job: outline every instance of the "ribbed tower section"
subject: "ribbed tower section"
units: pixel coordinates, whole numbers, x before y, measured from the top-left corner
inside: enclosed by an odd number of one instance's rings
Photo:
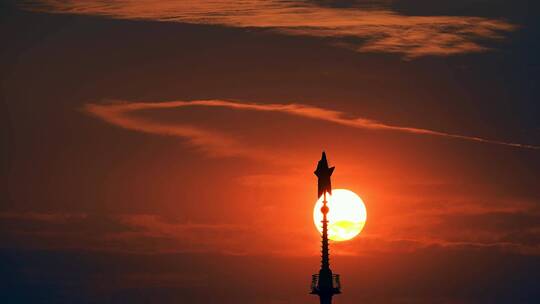
[[[329,255],[328,226],[327,216],[329,209],[327,205],[326,192],[324,195],[323,206],[320,208],[323,215],[322,226],[322,243],[321,268],[318,274],[313,275],[312,282],[311,293],[319,295],[320,300],[320,304],[331,304],[333,295],[341,293],[340,286],[339,275],[333,275],[330,268]]]

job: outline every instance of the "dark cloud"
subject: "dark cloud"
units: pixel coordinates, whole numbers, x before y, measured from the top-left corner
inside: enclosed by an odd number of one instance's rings
[[[272,1],[257,1],[234,3],[223,1],[191,1],[175,2],[160,1],[141,3],[120,2],[115,4],[91,1],[70,1],[72,2],[43,1],[22,6],[32,10],[58,13],[96,15],[122,19],[136,19],[202,24],[211,24],[235,27],[271,29],[287,34],[341,39],[346,36],[366,41],[349,46],[360,52],[377,52],[402,54],[409,59],[425,56],[446,56],[458,54],[483,52],[489,50],[487,46],[480,44],[481,40],[499,40],[504,38],[503,33],[514,31],[516,26],[505,21],[478,17],[448,16],[408,16],[397,14],[393,11],[381,9],[346,9],[339,5],[333,5],[329,7],[311,5],[306,2]],[[153,6],[152,10],[145,9],[149,5]]]

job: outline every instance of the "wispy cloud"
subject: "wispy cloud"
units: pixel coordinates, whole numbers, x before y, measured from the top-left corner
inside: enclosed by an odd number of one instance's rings
[[[44,0],[27,3],[24,7],[33,10],[60,13],[98,15],[121,19],[150,20],[199,24],[212,24],[234,27],[270,29],[290,35],[302,35],[334,38],[343,43],[345,38],[354,38],[361,41],[352,44],[348,41],[348,46],[360,52],[375,52],[398,53],[410,58],[430,55],[443,56],[466,53],[482,52],[490,49],[479,41],[503,39],[504,33],[515,30],[516,26],[502,20],[477,17],[451,16],[406,16],[386,9],[338,8],[322,7],[302,1],[261,0],[245,1],[161,1],[157,0],[125,1],[69,0],[67,1]]]
[[[188,222],[155,214],[88,215],[56,213],[11,213],[0,213],[0,224],[4,228],[0,235],[4,246],[16,246],[44,249],[85,249],[142,253],[195,253],[219,253],[227,255],[309,256],[317,253],[311,245],[318,240],[318,236],[307,226],[302,227],[294,223],[269,229],[270,218],[260,221],[249,221],[238,224],[222,222]],[[503,211],[497,208],[486,208],[482,211],[441,210],[430,212],[405,212],[395,217],[383,216],[378,218],[378,223],[366,230],[353,242],[344,242],[333,248],[337,255],[370,255],[382,252],[412,252],[428,248],[495,248],[506,251],[534,255],[540,255],[540,232],[538,208],[532,206],[528,209]]]
[[[540,148],[536,146],[482,138],[413,127],[397,126],[360,117],[351,117],[339,111],[301,104],[262,104],[220,100],[196,100],[194,101],[141,102],[119,102],[104,104],[90,103],[85,106],[85,111],[111,124],[127,129],[146,133],[181,137],[187,139],[192,145],[201,149],[208,154],[219,156],[239,156],[260,159],[273,159],[273,154],[266,149],[258,149],[235,139],[229,135],[212,130],[208,130],[188,124],[164,122],[147,119],[140,115],[133,115],[139,111],[145,110],[172,109],[198,106],[203,107],[220,107],[239,110],[247,110],[263,112],[277,112],[312,119],[324,121],[352,128],[364,129],[378,131],[386,131],[443,137],[475,142],[536,150]]]
[[[482,203],[474,198],[468,202],[450,199],[451,203],[445,204],[452,208],[431,208],[438,205],[436,197],[430,202],[426,202],[419,206],[413,206],[408,202],[398,200],[393,202],[408,206],[402,210],[389,214],[379,215],[376,222],[372,222],[355,242],[345,242],[336,249],[339,254],[348,255],[371,254],[378,252],[412,252],[429,248],[466,249],[475,250],[485,248],[490,248],[502,251],[534,255],[540,254],[539,213],[535,203],[523,204],[514,200],[493,200],[498,206]],[[390,201],[377,202],[383,204],[390,204]]]
[[[0,242],[6,247],[45,249],[83,249],[143,253],[163,253],[168,252],[181,253],[218,253],[229,255],[265,254],[270,255],[310,255],[306,245],[305,230],[291,227],[271,231],[266,229],[266,224],[255,221],[246,221],[240,224],[210,221],[202,222],[181,221],[173,217],[166,217],[154,214],[117,214],[113,215],[95,214],[91,215],[56,213],[29,213],[5,212],[0,214],[0,226],[4,228],[0,232]],[[269,246],[270,242],[274,245],[287,243],[284,250],[274,250],[280,246]],[[283,241],[285,235],[289,239]]]
[[[143,102],[133,103],[91,104],[85,105],[85,110],[90,113],[111,124],[127,129],[152,134],[181,137],[189,141],[190,144],[213,156],[240,156],[258,159],[264,159],[273,157],[265,151],[250,147],[234,139],[230,136],[214,130],[208,130],[187,124],[175,123],[167,123],[143,118],[139,116],[131,115],[134,112],[142,110],[179,108],[198,104],[191,104],[191,102],[177,101],[172,102],[154,103]],[[199,105],[205,105],[206,101],[202,101]]]

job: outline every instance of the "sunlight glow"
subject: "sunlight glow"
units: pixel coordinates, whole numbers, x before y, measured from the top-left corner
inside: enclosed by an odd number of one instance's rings
[[[327,206],[330,208],[327,216],[329,221],[328,232],[329,239],[336,241],[343,241],[352,239],[361,232],[365,224],[367,216],[366,208],[361,198],[352,191],[344,189],[334,189],[332,195],[327,195]],[[313,213],[314,224],[320,233],[322,233],[322,220],[323,216],[320,210],[323,205],[323,196],[316,202]]]

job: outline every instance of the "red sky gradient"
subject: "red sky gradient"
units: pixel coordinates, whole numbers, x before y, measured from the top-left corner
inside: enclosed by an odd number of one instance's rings
[[[319,268],[320,237],[311,220],[316,198],[315,164],[324,149],[334,170],[333,187],[351,189],[364,199],[368,215],[363,232],[351,241],[331,244],[331,268],[342,275],[343,293],[334,299],[339,303],[535,303],[540,297],[536,286],[540,271],[540,133],[538,99],[538,19],[528,2],[442,1],[375,1],[247,1],[233,4],[227,1],[122,1],[107,3],[91,1],[28,1],[3,5],[1,35],[4,45],[1,58],[2,152],[2,200],[0,218],[2,292],[14,303],[315,303],[318,299],[308,294],[310,278]]]

